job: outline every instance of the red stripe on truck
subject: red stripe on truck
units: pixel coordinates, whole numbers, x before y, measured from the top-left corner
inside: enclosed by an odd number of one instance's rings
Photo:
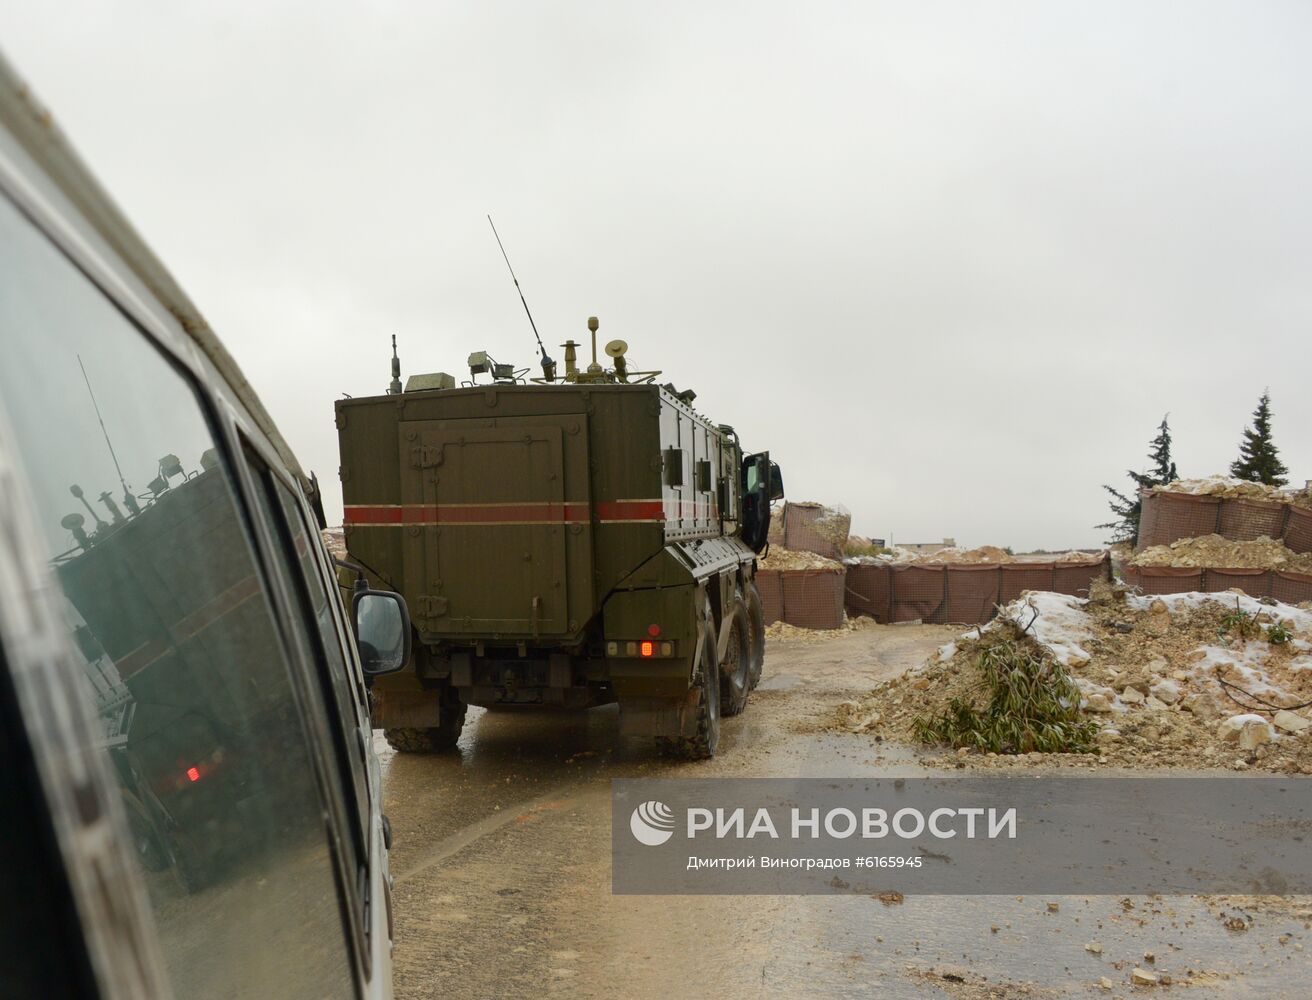
[[[595,515],[600,522],[660,521],[664,519],[662,502],[658,500],[598,501],[593,510],[584,502],[549,502],[486,504],[347,505],[344,510],[344,523],[355,526],[398,526],[452,524],[479,525],[587,523]]]

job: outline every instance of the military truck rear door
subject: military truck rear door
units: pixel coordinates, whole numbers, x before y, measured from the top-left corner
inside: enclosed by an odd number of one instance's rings
[[[742,463],[741,482],[743,501],[742,539],[755,553],[764,550],[768,537],[770,518],[770,464],[768,451],[745,456]]]
[[[490,421],[458,420],[418,424],[422,459],[422,518],[425,596],[413,611],[420,631],[517,636],[559,635],[570,630],[567,582],[567,532],[590,531],[590,510],[588,502],[567,502],[561,426],[547,423],[528,425],[516,421],[489,426]],[[403,435],[417,426],[410,423]]]

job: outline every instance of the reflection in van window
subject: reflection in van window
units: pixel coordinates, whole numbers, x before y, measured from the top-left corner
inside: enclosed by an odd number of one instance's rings
[[[355,995],[321,799],[288,668],[234,496],[233,482],[191,386],[135,328],[7,202],[0,198],[0,400],[33,494],[74,640],[84,656],[87,685],[100,716],[98,739],[113,765],[177,997],[319,998]]]

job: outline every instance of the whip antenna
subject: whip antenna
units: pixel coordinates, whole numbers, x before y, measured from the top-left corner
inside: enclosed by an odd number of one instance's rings
[[[545,378],[549,381],[555,380],[555,362],[547,355],[534,321],[510,261],[489,213],[488,220],[507,266],[528,318],[541,354],[541,365]]]
[[[124,491],[124,501],[133,512],[137,511],[136,497],[132,493],[123,476],[120,465],[102,416],[84,364],[79,353],[77,359],[107,447]]]

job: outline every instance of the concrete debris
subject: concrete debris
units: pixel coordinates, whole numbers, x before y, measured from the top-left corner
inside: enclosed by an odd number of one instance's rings
[[[1092,954],[1098,955],[1102,954],[1103,948],[1100,942],[1092,941],[1085,944],[1084,949],[1088,952]]]
[[[1131,974],[1131,981],[1134,985],[1141,986],[1157,986],[1159,981],[1158,973],[1151,971],[1135,967]]]

